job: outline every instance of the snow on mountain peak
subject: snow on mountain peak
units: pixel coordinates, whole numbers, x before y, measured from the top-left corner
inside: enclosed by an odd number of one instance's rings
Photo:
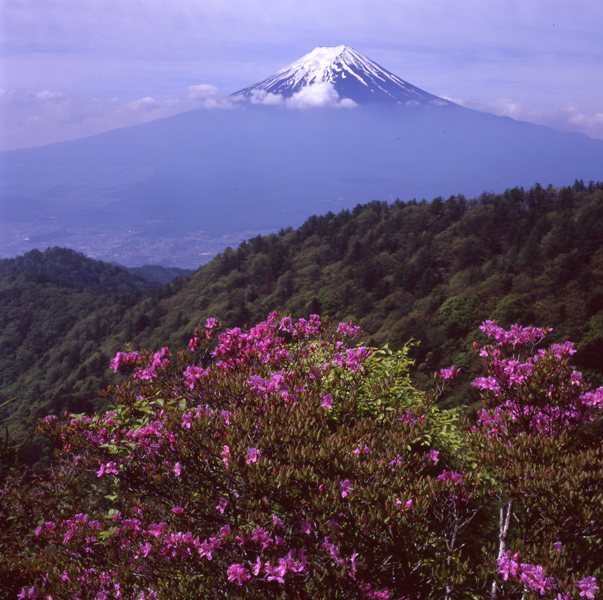
[[[450,104],[446,101],[410,84],[350,47],[345,45],[318,47],[286,66],[275,74],[255,85],[236,92],[234,96],[239,97],[268,99],[270,104],[276,104],[276,99],[294,99],[303,91],[306,95],[309,87],[328,85],[342,102],[350,104],[364,104],[378,102],[405,104]]]
[[[320,77],[328,71],[332,64],[339,60],[345,60],[344,56],[354,51],[343,44],[338,46],[325,46],[317,47],[297,60],[283,68],[277,73],[282,73],[300,70],[309,74]]]

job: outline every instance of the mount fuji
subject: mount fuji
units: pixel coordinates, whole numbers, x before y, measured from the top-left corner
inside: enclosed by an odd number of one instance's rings
[[[252,86],[243,89],[232,95],[236,98],[245,98],[261,102],[268,96],[280,96],[284,98],[291,98],[313,86],[330,86],[344,102],[348,101],[348,106],[371,103],[392,103],[404,105],[447,105],[448,101],[433,95],[407,82],[351,48],[344,45],[330,47],[318,47],[282,69],[272,76]]]
[[[603,176],[603,141],[464,108],[412,85],[347,46],[319,47],[259,83],[231,94],[228,108],[198,109],[146,124],[118,129],[83,139],[36,148],[0,153],[0,256],[9,256],[50,245],[69,246],[93,257],[133,266],[149,263],[194,268],[219,251],[257,233],[298,225],[312,214],[348,209],[370,200],[418,199],[462,193],[468,196],[518,186],[571,184],[575,179],[596,180]]]

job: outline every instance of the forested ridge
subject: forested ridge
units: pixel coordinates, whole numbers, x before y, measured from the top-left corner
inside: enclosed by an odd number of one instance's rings
[[[399,346],[411,339],[419,341],[413,354],[423,375],[451,362],[464,367],[473,355],[471,333],[484,319],[494,318],[503,323],[542,323],[555,328],[557,338],[569,337],[579,342],[577,364],[586,369],[603,372],[603,184],[576,185],[560,189],[534,187],[530,190],[512,189],[500,195],[486,194],[472,201],[460,196],[426,202],[374,202],[335,214],[311,217],[299,229],[253,238],[236,249],[228,249],[184,283],[177,284],[145,313],[150,324],[135,337],[136,345],[155,346],[162,340],[183,341],[202,318],[217,315],[230,325],[257,321],[274,308],[297,316],[315,312],[336,319],[357,319],[369,336],[368,343]]]
[[[73,251],[59,248],[51,248],[43,252],[35,250],[21,257],[0,261],[0,381],[2,405],[0,416],[7,421],[11,436],[19,439],[32,432],[36,419],[50,412],[71,411],[89,411],[97,404],[99,388],[110,383],[106,376],[106,357],[98,343],[114,334],[126,311],[138,303],[144,295],[152,293],[158,286],[133,275],[123,268],[90,259]]]
[[[594,382],[601,381],[603,362],[603,183],[575,183],[572,187],[512,189],[502,194],[486,194],[472,200],[459,196],[427,202],[372,202],[348,211],[309,218],[300,228],[254,238],[235,249],[228,249],[188,278],[179,278],[158,290],[125,270],[93,261],[70,251],[33,252],[17,259],[0,261],[2,377],[0,402],[6,402],[2,416],[19,436],[31,429],[36,418],[50,412],[89,410],[98,404],[98,390],[109,382],[108,359],[119,349],[178,344],[189,338],[195,327],[208,316],[218,316],[226,326],[257,322],[273,309],[299,316],[316,313],[339,320],[353,320],[361,324],[368,344],[398,347],[412,339],[419,384],[426,385],[434,370],[454,363],[471,376],[474,332],[483,319],[496,318],[502,325],[534,323],[554,327],[553,339],[569,338],[577,342],[576,364],[588,372]],[[446,402],[459,402],[467,390],[463,387]]]

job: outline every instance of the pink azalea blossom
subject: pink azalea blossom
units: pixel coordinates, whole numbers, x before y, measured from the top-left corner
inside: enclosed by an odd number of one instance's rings
[[[351,322],[342,322],[338,324],[337,328],[337,332],[342,334],[343,337],[347,337],[354,338],[362,332],[361,326],[355,325]]]
[[[585,406],[597,409],[603,409],[603,387],[599,387],[594,390],[585,393],[580,396],[580,399]]]
[[[232,530],[231,526],[228,523],[220,528],[219,533],[220,538],[224,538],[229,536],[231,534]]]
[[[232,563],[227,569],[227,578],[229,582],[237,583],[235,585],[241,586],[252,578],[247,570],[242,564],[238,563]]]
[[[580,591],[579,596],[592,600],[596,597],[596,593],[599,589],[596,578],[591,576],[578,581],[577,586]]]
[[[180,477],[182,469],[182,465],[180,462],[176,462],[173,468],[173,472],[176,477]]]
[[[191,365],[186,368],[183,372],[183,376],[185,381],[185,385],[191,389],[194,389],[196,383],[209,375],[210,371],[210,367],[204,368],[197,366]]]
[[[472,381],[471,385],[476,388],[482,390],[491,391],[496,395],[500,394],[501,390],[499,382],[493,377],[478,377]]]
[[[428,460],[436,465],[439,461],[439,451],[435,449],[431,449],[429,452],[428,456]]]
[[[137,352],[117,352],[113,359],[111,359],[110,363],[110,367],[114,373],[122,369],[123,366],[131,366],[136,365],[140,358],[140,354]]]
[[[320,404],[321,408],[324,408],[330,411],[331,410],[333,409],[333,397],[329,394],[327,394],[322,397],[321,406]]]
[[[302,534],[309,535],[311,532],[312,525],[311,521],[307,520],[303,520],[300,525],[300,531]]]
[[[106,463],[101,463],[101,464],[96,474],[98,478],[99,477],[110,474],[117,475],[119,474],[117,463],[114,461],[110,461]]]
[[[453,365],[446,368],[439,369],[439,376],[444,380],[450,380],[456,377],[460,373],[461,369],[456,367]]]
[[[168,358],[169,352],[169,347],[163,347],[152,355],[151,361],[147,368],[137,370],[134,374],[134,378],[147,381],[150,381],[156,378],[159,370],[165,368],[170,362]]]
[[[393,459],[389,461],[388,465],[392,470],[395,469],[403,464],[403,459],[398,453]]]
[[[251,540],[255,543],[261,545],[263,550],[270,547],[273,543],[269,532],[263,527],[256,527],[253,531],[251,535]]]
[[[345,479],[340,482],[341,492],[341,497],[344,498],[348,497],[353,491],[353,489],[351,483],[349,479]]]
[[[498,566],[498,573],[502,575],[504,580],[507,581],[511,577],[517,577],[519,570],[519,554],[512,554],[508,550],[502,557],[497,560]]]
[[[293,321],[291,317],[289,316],[284,316],[286,317],[282,317],[280,323],[279,328],[283,331],[287,332],[288,333],[292,333],[293,331]]]
[[[34,586],[30,586],[32,587],[25,587],[21,588],[18,594],[17,599],[19,600],[30,599],[34,599],[38,597],[37,593]]]
[[[255,577],[259,576],[262,567],[262,563],[260,557],[258,556],[252,568],[252,573]]]
[[[552,332],[552,328],[543,328],[530,326],[528,327],[523,327],[519,325],[512,325],[508,331],[497,325],[496,321],[489,320],[483,322],[480,328],[487,335],[492,338],[500,345],[509,345],[514,347],[531,343],[538,343],[547,335]]]
[[[367,591],[367,598],[374,600],[390,600],[392,596],[392,592],[386,588],[382,590],[375,590]]]
[[[458,484],[462,483],[464,480],[464,474],[453,471],[448,470],[444,470],[437,478],[438,481],[450,481],[451,483]]]
[[[276,515],[272,515],[272,518],[273,526],[276,528],[282,529],[284,526],[282,519]]]
[[[224,445],[221,453],[221,457],[225,468],[228,469],[229,465],[230,457],[230,449],[228,445]]]
[[[200,339],[198,327],[194,332],[194,337],[189,339],[188,346],[188,347],[191,352],[195,352],[197,349],[200,343]]]
[[[210,317],[206,320],[205,327],[205,335],[208,339],[211,335],[214,329],[218,328],[220,324],[218,319],[214,317]]]
[[[509,550],[502,557],[497,560],[498,564],[498,573],[502,575],[505,582],[510,578],[516,578],[528,589],[536,592],[540,595],[544,595],[548,591],[554,589],[555,585],[555,580],[547,575],[543,566],[526,563],[519,563],[519,553],[512,554]]]
[[[149,525],[148,530],[148,534],[156,538],[160,538],[167,527],[167,525],[164,521],[159,523],[153,523]]]
[[[261,455],[260,451],[256,448],[249,448],[247,451],[246,464],[250,465],[248,464],[256,463],[259,459]]]
[[[542,595],[553,588],[554,581],[551,577],[547,577],[545,570],[542,566],[523,563],[520,566],[520,575],[519,580],[527,587],[537,592]]]
[[[266,580],[269,582],[273,581],[279,583],[283,584],[287,568],[285,563],[280,561],[283,559],[280,559],[278,565],[274,566],[267,562],[265,563],[264,568],[264,572],[266,575]]]

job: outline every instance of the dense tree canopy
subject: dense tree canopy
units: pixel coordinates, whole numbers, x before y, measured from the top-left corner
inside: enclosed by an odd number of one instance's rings
[[[227,325],[240,325],[259,320],[273,308],[299,316],[315,311],[338,320],[355,319],[370,333],[370,344],[397,347],[416,339],[411,351],[418,363],[417,383],[426,389],[433,371],[453,362],[463,368],[464,384],[441,400],[449,405],[467,403],[469,379],[476,374],[471,346],[476,328],[484,319],[495,318],[501,323],[541,323],[554,328],[553,339],[571,338],[577,341],[576,363],[596,382],[603,382],[603,185],[577,183],[571,187],[515,189],[470,200],[460,196],[426,202],[369,203],[341,213],[312,217],[298,229],[253,238],[236,249],[228,249],[188,278],[181,278],[153,293],[125,271],[67,251],[35,252],[13,261],[0,261],[0,299],[2,303],[0,338],[0,403],[16,398],[4,406],[0,418],[9,423],[13,435],[30,432],[37,417],[50,411],[88,410],[102,402],[96,392],[109,382],[106,366],[111,355],[128,344],[141,348],[182,343],[196,325],[211,315],[220,314]]]

